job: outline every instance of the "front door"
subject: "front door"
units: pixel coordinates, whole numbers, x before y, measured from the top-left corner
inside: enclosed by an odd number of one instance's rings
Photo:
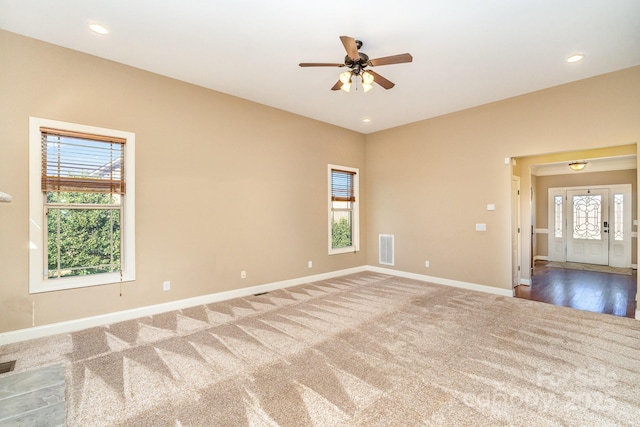
[[[605,265],[609,265],[609,250],[608,189],[586,190],[575,190],[567,191],[567,199],[568,205],[571,209],[567,219],[567,261],[583,263]]]

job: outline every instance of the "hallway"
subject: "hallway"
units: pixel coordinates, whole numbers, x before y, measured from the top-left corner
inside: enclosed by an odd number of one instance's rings
[[[630,275],[616,274],[546,267],[547,262],[537,261],[534,268],[531,286],[518,286],[515,293],[516,297],[526,299],[593,312],[613,315],[623,317],[635,318],[637,283],[637,269]]]

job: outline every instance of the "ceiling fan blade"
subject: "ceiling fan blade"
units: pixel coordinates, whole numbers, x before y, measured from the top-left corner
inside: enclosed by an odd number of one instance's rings
[[[409,53],[400,54],[386,57],[373,59],[369,61],[369,65],[374,66],[386,65],[412,62],[412,57]]]
[[[355,61],[358,61],[360,58],[357,47],[355,39],[351,37],[347,36],[340,36],[340,40],[342,41],[343,46],[344,46],[348,56]]]
[[[340,90],[343,84],[340,80],[338,80],[331,89],[333,91]]]
[[[302,67],[344,67],[345,65],[346,64],[334,63],[300,63],[299,66]]]
[[[377,73],[373,71],[368,69],[367,72],[371,73],[374,77],[374,82],[378,84],[387,90],[392,88],[396,85],[394,83],[383,77]]]

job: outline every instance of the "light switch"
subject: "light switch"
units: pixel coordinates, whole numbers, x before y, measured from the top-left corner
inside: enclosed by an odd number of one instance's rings
[[[487,229],[486,224],[482,223],[477,223],[475,227],[476,231],[486,231]]]
[[[487,211],[495,211],[496,209],[496,208],[495,204],[488,204],[487,207]]]

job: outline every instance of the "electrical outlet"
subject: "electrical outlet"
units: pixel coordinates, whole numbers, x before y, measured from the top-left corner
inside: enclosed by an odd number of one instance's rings
[[[310,261],[308,261],[308,268],[312,268],[313,267],[313,263],[310,259]]]
[[[430,267],[430,261],[426,260],[425,263],[425,267],[428,268]]]
[[[163,284],[163,290],[165,291],[169,291],[171,287],[170,281],[164,281]]]
[[[240,272],[240,278],[242,279],[246,279],[247,275],[246,270],[245,272],[244,270]]]

